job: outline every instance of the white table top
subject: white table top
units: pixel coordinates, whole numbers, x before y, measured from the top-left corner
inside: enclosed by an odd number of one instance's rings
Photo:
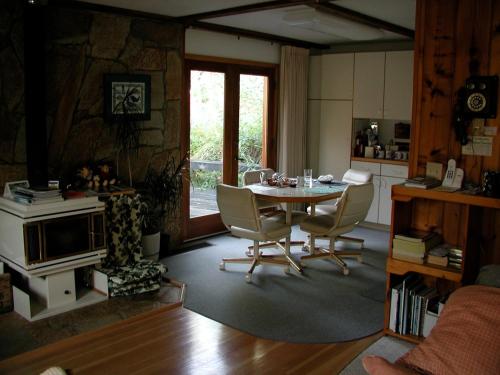
[[[313,188],[297,187],[284,187],[282,188],[273,186],[257,184],[246,185],[245,188],[250,188],[257,198],[274,202],[286,202],[309,203],[315,203],[340,197],[347,185],[337,185],[315,184],[314,183]]]

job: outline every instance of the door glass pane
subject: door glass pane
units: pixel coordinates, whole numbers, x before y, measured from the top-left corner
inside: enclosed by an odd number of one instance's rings
[[[248,170],[259,169],[262,167],[263,153],[263,136],[267,118],[267,77],[254,75],[248,75],[240,74],[240,81],[239,125],[239,157],[238,186],[242,186],[242,176],[244,172]]]
[[[224,123],[224,73],[191,70],[190,106],[190,174],[191,180],[190,203],[190,218],[218,213],[215,189],[216,185],[222,181],[223,131]]]

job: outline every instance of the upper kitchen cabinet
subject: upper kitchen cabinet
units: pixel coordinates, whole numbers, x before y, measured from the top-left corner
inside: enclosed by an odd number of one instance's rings
[[[353,118],[385,119],[411,121],[412,106],[413,64],[413,51],[393,51],[385,52],[355,53],[353,114]]]
[[[391,52],[386,52],[385,69],[384,111],[384,119],[406,120],[410,122],[412,115],[413,71],[413,51],[393,51]]]
[[[372,118],[376,119],[383,118],[384,82],[385,58],[385,52],[371,52],[369,53],[356,53],[354,64],[354,86],[353,109],[353,118]]]
[[[347,53],[345,54],[331,54],[322,56],[321,65],[321,76],[320,85],[321,99],[332,100],[353,100],[353,87],[354,53]]]

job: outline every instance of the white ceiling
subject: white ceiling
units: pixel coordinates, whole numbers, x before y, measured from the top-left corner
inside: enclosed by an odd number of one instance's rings
[[[212,23],[291,38],[309,42],[324,44],[333,44],[350,42],[369,41],[408,40],[404,36],[383,30],[372,29],[371,34],[364,25],[360,27],[355,24],[345,24],[312,30],[310,26],[306,28],[288,24],[284,19],[291,11],[310,10],[307,6],[300,5],[290,7],[202,20],[204,22]],[[211,11],[251,4],[264,3],[270,0],[163,0],[81,0],[87,2],[175,17],[191,15]],[[333,4],[403,27],[414,30],[415,18],[415,0],[335,0]],[[342,27],[353,33],[346,36],[346,30],[335,36],[335,27]],[[375,33],[376,37],[364,37]]]

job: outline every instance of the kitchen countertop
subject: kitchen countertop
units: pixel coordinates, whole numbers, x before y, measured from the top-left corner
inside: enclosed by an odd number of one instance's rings
[[[370,162],[374,163],[387,164],[400,165],[404,166],[408,166],[408,161],[406,160],[402,160],[382,159],[369,158],[359,157],[351,157],[351,161]]]

